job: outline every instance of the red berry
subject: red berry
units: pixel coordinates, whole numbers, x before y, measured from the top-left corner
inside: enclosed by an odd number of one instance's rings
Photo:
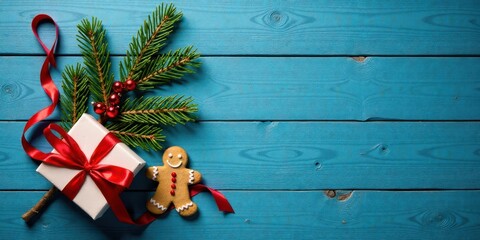
[[[111,95],[110,94],[109,101],[111,105],[118,105],[120,102],[120,98],[119,94],[115,93]]]
[[[176,185],[175,184],[171,184],[171,188],[174,189],[176,189]]]
[[[170,193],[173,197],[175,195],[175,191],[173,190],[171,190]]]
[[[129,79],[127,80],[126,80],[124,84],[126,90],[127,89],[129,91],[131,91],[135,89],[136,87],[136,82],[130,79]]]
[[[109,106],[106,111],[107,116],[110,118],[115,118],[118,114],[118,108],[115,106]]]
[[[94,112],[98,114],[102,114],[106,111],[106,107],[104,103],[98,102],[94,103],[93,104]]]
[[[172,177],[171,180],[173,183],[176,183],[176,178],[174,177]]]
[[[115,81],[112,86],[113,91],[116,93],[121,93],[124,89],[124,84],[122,82],[116,81]]]
[[[171,175],[172,177],[176,177],[177,176],[175,172],[172,172]]]

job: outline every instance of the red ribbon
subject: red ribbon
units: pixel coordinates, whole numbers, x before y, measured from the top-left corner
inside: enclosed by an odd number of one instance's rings
[[[223,194],[216,190],[201,184],[196,184],[190,187],[190,196],[192,197],[203,191],[207,191],[211,193],[216,203],[219,210],[228,213],[234,213],[234,211],[232,207],[226,198]]]
[[[47,140],[59,154],[52,153],[48,153],[46,158],[40,161],[54,166],[80,170],[79,173],[72,178],[62,191],[69,199],[73,200],[80,190],[88,175],[93,180],[104,196],[113,212],[121,222],[133,224],[147,224],[157,219],[153,215],[147,212],[135,221],[131,218],[119,196],[122,191],[129,187],[135,175],[130,170],[120,167],[112,165],[100,164],[103,158],[109,154],[116,144],[120,142],[112,133],[108,133],[101,141],[94,151],[90,159],[86,157],[76,141],[64,130],[59,126],[55,124],[51,124],[43,131]],[[53,134],[52,130],[57,132],[63,139],[59,138]]]
[[[56,63],[54,58],[54,54],[58,39],[59,35],[59,30],[58,26],[55,22],[50,16],[43,14],[38,14],[32,21],[32,30],[35,36],[47,55],[47,56],[42,66],[40,74],[40,79],[41,85],[44,90],[49,98],[51,99],[52,103],[48,106],[34,114],[27,122],[24,128],[22,136],[22,145],[25,151],[30,157],[34,159],[39,160],[45,159],[47,155],[34,147],[26,140],[25,136],[25,132],[35,124],[45,119],[52,114],[58,102],[59,98],[59,92],[52,79],[49,70],[50,65],[56,67]],[[55,27],[55,39],[50,50],[43,42],[42,42],[38,34],[37,30],[38,24],[43,21],[48,21],[53,23]]]
[[[80,190],[88,174],[97,185],[102,185],[102,182],[106,181],[117,186],[121,190],[130,186],[134,176],[132,172],[127,169],[112,165],[99,164],[104,157],[109,154],[116,144],[120,142],[113,134],[109,133],[103,138],[93,153],[89,161],[74,139],[70,136],[59,126],[55,124],[51,124],[44,130],[44,134],[47,140],[59,154],[54,154],[50,153],[42,162],[48,164],[59,167],[63,167],[72,169],[81,170],[78,174],[74,176],[62,191],[69,199],[73,200]],[[63,139],[57,138],[52,132],[52,130],[58,132]]]
[[[81,188],[87,176],[91,177],[106,199],[116,217],[122,222],[141,225],[148,224],[157,219],[153,214],[146,212],[136,220],[132,219],[120,197],[120,193],[131,184],[134,176],[131,171],[117,166],[111,165],[100,164],[101,160],[113,149],[116,144],[120,142],[113,134],[109,133],[104,137],[88,160],[74,139],[58,125],[52,124],[45,128],[43,132],[47,140],[54,148],[59,153],[45,153],[32,146],[26,139],[25,134],[33,125],[45,119],[52,114],[58,104],[59,96],[59,92],[52,79],[49,70],[50,65],[56,67],[56,63],[54,57],[55,50],[59,36],[59,30],[58,26],[52,18],[45,14],[39,14],[32,21],[32,30],[35,36],[47,55],[41,69],[40,78],[41,85],[45,92],[52,102],[50,105],[34,114],[27,122],[22,133],[22,145],[25,151],[31,158],[53,166],[62,167],[80,170],[78,174],[66,185],[62,191],[69,199],[73,200]],[[192,197],[203,191],[209,191],[214,198],[220,210],[225,212],[234,213],[233,209],[226,198],[222,194],[216,190],[200,184],[196,184],[190,188],[190,194]],[[38,34],[37,30],[38,24],[43,21],[53,22],[56,32],[54,43],[50,49],[43,43]],[[56,137],[52,131],[57,132],[62,138]]]

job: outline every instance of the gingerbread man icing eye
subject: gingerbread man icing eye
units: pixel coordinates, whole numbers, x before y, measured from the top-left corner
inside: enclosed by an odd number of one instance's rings
[[[170,152],[168,155],[169,158],[172,158],[173,156],[172,152],[171,154]]]
[[[178,154],[177,158],[178,156],[178,159],[182,159],[182,154]]]

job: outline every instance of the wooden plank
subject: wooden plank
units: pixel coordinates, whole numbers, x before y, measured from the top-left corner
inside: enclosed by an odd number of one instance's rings
[[[40,238],[51,239],[68,239],[72,238],[93,239],[113,238],[118,239],[237,239],[456,239],[477,239],[480,232],[480,207],[477,202],[480,197],[480,191],[432,191],[428,192],[392,191],[356,191],[346,200],[340,201],[335,198],[329,198],[321,191],[296,192],[286,191],[275,192],[225,191],[224,193],[235,208],[236,213],[224,215],[218,211],[211,196],[205,193],[199,195],[193,199],[200,207],[200,213],[194,221],[182,219],[177,213],[173,212],[146,227],[136,227],[118,223],[110,211],[97,221],[93,221],[63,196],[54,202],[36,224],[30,227],[23,223],[20,217],[21,213],[37,200],[42,194],[38,192],[7,192],[1,191],[0,195],[2,199],[0,221],[0,236],[4,239],[18,238],[23,239]],[[133,206],[134,211],[138,214],[143,211],[144,203],[152,193],[124,193],[128,206]]]
[[[199,171],[203,174],[205,183],[220,189],[251,189],[274,190],[291,189],[300,190],[323,189],[480,189],[480,122],[378,122],[364,123],[342,122],[202,122],[167,130],[167,146],[178,145],[186,149],[191,159],[191,168]],[[50,185],[40,176],[34,172],[35,165],[22,150],[20,143],[20,136],[24,123],[20,122],[10,123],[2,122],[0,138],[0,175],[3,179],[0,183],[0,189],[47,189]],[[142,171],[133,184],[132,189],[154,189],[156,184],[143,176]],[[161,165],[161,153],[149,153],[138,151],[149,165]],[[50,149],[45,142],[40,140],[34,144],[46,151]]]
[[[187,76],[185,84],[166,87],[162,90],[151,92],[156,95],[181,94],[194,97],[200,108],[199,116],[200,120],[367,120],[378,119],[427,120],[473,120],[480,119],[480,67],[480,58],[404,58],[374,57],[358,62],[350,58],[337,57],[321,58],[300,57],[296,58],[209,57],[208,57],[201,59],[202,66],[198,74]],[[0,120],[25,120],[38,110],[48,105],[49,101],[40,87],[38,76],[44,57],[0,57],[0,79]],[[66,65],[82,61],[77,57],[59,57],[58,62],[60,70]],[[118,73],[118,63],[121,58],[116,57],[112,59],[114,73]],[[53,76],[59,87],[60,77],[58,71],[53,70]],[[59,118],[57,113],[54,118]]]
[[[185,17],[180,26],[180,31],[172,40],[171,48],[193,44],[204,54],[214,55],[245,54],[330,55],[440,55],[454,54],[476,55],[480,54],[480,32],[478,26],[480,10],[477,0],[449,1],[404,1],[400,4],[395,1],[372,0],[359,2],[343,1],[313,0],[296,2],[284,1],[206,1],[190,1],[174,1],[178,8],[183,12]],[[114,54],[124,54],[131,39],[148,14],[152,12],[158,2],[145,1],[107,1],[95,2],[82,0],[72,1],[51,1],[47,4],[40,4],[36,1],[1,1],[0,6],[3,12],[0,23],[2,48],[0,52],[4,54],[20,54],[43,53],[33,36],[29,27],[32,19],[37,13],[48,13],[60,24],[62,41],[59,52],[63,54],[80,54],[75,42],[76,26],[82,19],[93,15],[102,19],[107,30],[111,49]],[[52,29],[41,29],[45,36],[53,34]]]

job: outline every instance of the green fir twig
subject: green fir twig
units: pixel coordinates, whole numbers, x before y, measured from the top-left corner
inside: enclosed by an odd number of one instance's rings
[[[193,103],[193,99],[189,97],[187,98],[180,96],[171,96],[167,97],[153,97],[134,99],[127,99],[124,103],[117,120],[124,122],[133,122],[153,124],[169,125],[184,124],[195,120],[193,113],[197,111],[197,105]]]
[[[113,75],[110,71],[111,63],[109,58],[110,54],[108,48],[105,29],[104,29],[101,21],[94,17],[90,21],[84,18],[78,26],[79,33],[77,37],[81,50],[88,75],[91,81],[90,88],[94,102],[102,102],[107,104],[109,95],[111,91],[111,87],[114,79]]]
[[[149,89],[159,85],[167,84],[174,80],[182,78],[185,74],[194,73],[194,68],[200,67],[200,63],[196,61],[200,56],[193,47],[189,46],[157,56],[142,73],[140,78],[137,81],[137,88],[141,90]]]
[[[161,134],[162,130],[160,127],[154,125],[148,124],[135,123],[115,122],[111,122],[106,124],[106,128],[112,133],[116,135],[122,142],[132,147],[139,147],[147,151],[153,150],[155,151],[163,149],[159,142],[164,142],[165,136]]]
[[[62,83],[63,93],[61,96],[60,102],[62,111],[61,120],[62,118],[62,125],[64,129],[69,130],[74,123],[80,118],[83,113],[87,112],[89,104],[88,105],[89,95],[89,80],[86,74],[85,70],[81,65],[77,63],[75,67],[71,65],[66,66],[62,74]]]
[[[161,4],[144,22],[143,26],[141,26],[136,36],[133,37],[125,56],[124,60],[120,64],[120,78],[122,82],[128,79],[136,81],[140,78],[143,71],[149,64],[153,55],[157,54],[160,49],[166,44],[167,38],[172,31],[175,24],[177,22],[181,19],[182,13],[177,11],[173,4]]]

